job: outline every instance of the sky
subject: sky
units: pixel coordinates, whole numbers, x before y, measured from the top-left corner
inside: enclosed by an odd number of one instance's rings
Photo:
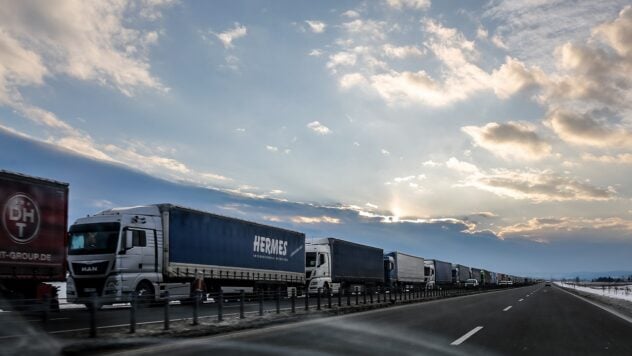
[[[93,2],[89,1],[0,1],[0,167],[71,182],[71,218],[122,204],[138,204],[175,199],[181,203],[304,231],[313,236],[333,235],[392,248],[525,273],[632,268],[632,183],[632,8],[627,1],[467,1],[394,0],[376,1],[222,1],[126,0]],[[130,181],[102,178],[123,170]],[[162,187],[142,193],[148,178]]]

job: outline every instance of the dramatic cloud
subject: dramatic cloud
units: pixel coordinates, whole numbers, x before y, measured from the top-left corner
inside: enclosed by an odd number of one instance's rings
[[[216,37],[220,40],[225,48],[232,48],[235,46],[231,43],[235,40],[243,37],[247,35],[247,28],[239,23],[235,23],[233,28],[220,33],[215,33]]]
[[[329,60],[327,64],[327,67],[335,70],[336,67],[341,66],[352,66],[356,64],[357,59],[357,55],[353,53],[345,52],[339,52],[329,56]]]
[[[475,144],[486,149],[495,155],[506,159],[510,159],[514,158],[532,160],[539,159],[549,156],[551,152],[551,145],[538,136],[533,125],[517,122],[497,123],[491,122],[482,127],[470,126],[463,127],[462,130],[473,138]]]
[[[314,121],[307,124],[308,128],[318,134],[322,135],[326,135],[332,133],[332,132],[329,128],[322,124],[318,121]]]
[[[540,69],[536,68],[527,69],[523,63],[511,57],[507,57],[504,64],[498,69],[493,71],[491,75],[492,85],[494,91],[497,96],[501,98],[507,98],[525,89],[532,88],[545,80],[546,75]]]
[[[308,20],[306,21],[305,21],[308,25],[311,31],[315,33],[322,33],[325,31],[326,25],[326,24],[320,21],[312,20]]]
[[[339,81],[339,84],[342,89],[349,89],[353,87],[360,86],[367,84],[367,80],[362,74],[358,73],[350,73],[342,76]]]

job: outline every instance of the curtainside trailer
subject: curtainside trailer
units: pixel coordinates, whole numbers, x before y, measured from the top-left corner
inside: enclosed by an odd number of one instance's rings
[[[452,267],[452,283],[457,286],[459,286],[466,282],[470,278],[470,268],[466,266],[459,264],[453,264]]]
[[[335,238],[325,238],[321,239],[309,240],[306,244],[306,263],[305,272],[307,276],[309,293],[316,293],[320,291],[337,293],[342,290],[351,291],[357,291],[383,285],[384,281],[383,258],[384,258],[382,249],[351,242]]]
[[[482,283],[482,273],[481,269],[477,268],[471,268],[471,277],[472,279],[476,279],[478,281],[479,285]]]
[[[100,297],[103,304],[129,300],[132,292],[149,301],[154,300],[167,291],[174,297],[185,299],[201,288],[210,291],[217,291],[223,287],[237,287],[255,290],[303,286],[305,282],[305,255],[304,250],[305,234],[297,232],[169,204],[159,204],[138,207],[110,209],[88,217],[79,219],[70,227],[70,239],[68,253],[70,276],[67,285],[67,294],[70,301],[84,301],[93,295]]]
[[[399,252],[391,252],[384,255],[384,270],[385,286],[388,288],[409,287],[424,285],[424,260],[423,258],[410,255]]]

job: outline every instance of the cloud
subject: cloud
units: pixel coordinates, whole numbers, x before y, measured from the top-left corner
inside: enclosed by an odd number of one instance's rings
[[[431,0],[386,0],[386,3],[391,7],[397,9],[409,8],[416,9],[427,10],[431,5]]]
[[[389,151],[385,149],[381,149],[381,151],[379,151],[383,154],[381,155],[390,156],[390,152]]]
[[[6,93],[17,86],[42,84],[45,76],[62,74],[78,80],[90,81],[114,88],[131,97],[138,88],[148,88],[164,91],[168,89],[150,73],[150,66],[147,54],[151,46],[155,45],[159,37],[159,32],[149,29],[142,15],[151,12],[157,14],[171,3],[144,3],[133,7],[127,0],[109,3],[75,1],[55,2],[19,1],[15,2],[4,2],[0,8],[0,49],[0,100],[7,102]],[[13,90],[12,101],[18,100]]]
[[[327,63],[327,68],[335,70],[336,67],[343,66],[351,66],[355,65],[357,60],[357,56],[355,53],[345,52],[344,51],[333,54],[329,56],[329,60]]]
[[[560,138],[567,142],[580,145],[599,147],[628,148],[632,147],[632,129],[621,124],[613,123],[608,122],[606,118],[596,116],[597,112],[576,113],[572,111],[563,109],[557,109],[548,113],[545,122]]]
[[[502,197],[507,197],[518,200],[528,200],[538,203],[554,201],[603,201],[615,199],[616,191],[611,187],[603,188],[594,186],[571,177],[557,175],[550,171],[533,169],[525,170],[494,169],[488,172],[482,170],[467,172],[471,173],[456,186],[471,187],[490,192]]]
[[[356,11],[352,10],[348,10],[343,13],[342,12],[342,16],[349,18],[356,18],[360,16],[360,14]]]
[[[414,46],[395,46],[391,44],[386,44],[382,46],[382,48],[384,55],[390,58],[403,59],[409,57],[419,57],[423,56],[423,51],[418,48]]]
[[[298,224],[340,224],[340,220],[341,219],[322,215],[324,216],[317,217],[297,216],[291,218],[291,221]]]
[[[432,160],[427,160],[422,163],[423,166],[428,167],[436,167],[440,165],[442,165],[441,164]]]
[[[471,136],[475,144],[484,148],[494,154],[505,159],[512,159],[516,158],[520,159],[535,160],[545,158],[551,154],[551,145],[545,141],[535,132],[535,128],[531,124],[517,122],[497,123],[493,122],[487,124],[482,127],[470,126],[464,126],[461,130]]]
[[[322,124],[318,121],[314,121],[307,124],[307,127],[318,134],[323,135],[327,135],[332,133],[332,132],[329,128]]]
[[[581,156],[584,161],[589,161],[602,163],[609,164],[632,164],[632,153],[622,153],[615,155],[601,155],[585,154]]]
[[[324,22],[313,20],[306,20],[305,22],[307,23],[310,29],[313,33],[322,33],[324,32],[326,28],[326,24]]]
[[[492,71],[491,78],[491,84],[496,95],[503,99],[507,98],[525,89],[532,88],[545,81],[546,75],[538,67],[527,68],[524,63],[511,57],[507,57],[504,63],[497,69]]]
[[[445,163],[447,168],[463,173],[475,173],[479,172],[479,169],[473,164],[467,162],[461,161],[454,157],[452,157]]]
[[[632,220],[623,219],[619,217],[600,217],[596,218],[576,217],[548,217],[546,218],[531,218],[526,221],[500,228],[498,235],[503,238],[520,237],[525,237],[534,241],[547,243],[560,238],[568,238],[576,240],[579,232],[588,232],[591,234],[622,236],[626,240],[632,230]],[[623,234],[607,234],[606,231],[616,231],[623,232]]]
[[[320,57],[323,53],[323,51],[318,49],[312,49],[308,54],[309,56]]]
[[[350,34],[360,36],[366,39],[379,40],[384,39],[385,37],[387,23],[384,21],[367,20],[359,19],[355,19],[355,20],[348,22],[342,24],[342,28]]]
[[[349,89],[353,87],[359,86],[361,87],[367,84],[367,80],[362,74],[358,73],[350,73],[342,76],[339,81],[339,84],[342,89]]]
[[[278,152],[279,150],[279,148],[275,146],[267,145],[265,146],[266,150],[267,150],[271,152]]]
[[[214,33],[216,37],[220,40],[225,48],[233,48],[234,46],[232,42],[237,39],[241,38],[247,35],[247,28],[239,23],[235,23],[233,28],[220,33]]]

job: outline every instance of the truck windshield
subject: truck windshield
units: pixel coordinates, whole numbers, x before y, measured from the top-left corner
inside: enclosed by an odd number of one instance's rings
[[[307,252],[306,255],[306,267],[316,267],[317,254],[314,252]]]
[[[101,254],[112,253],[116,251],[120,229],[120,224],[116,223],[102,223],[98,224],[91,224],[73,225],[70,230],[69,247],[69,255]]]

